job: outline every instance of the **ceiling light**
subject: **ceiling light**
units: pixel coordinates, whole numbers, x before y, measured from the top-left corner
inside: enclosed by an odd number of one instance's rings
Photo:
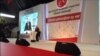
[[[15,16],[13,15],[2,13],[0,13],[0,16],[5,17],[11,18],[15,18]]]

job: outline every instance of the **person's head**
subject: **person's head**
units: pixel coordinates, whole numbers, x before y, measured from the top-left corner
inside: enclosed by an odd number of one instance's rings
[[[40,31],[39,27],[37,25],[35,29],[36,32]]]

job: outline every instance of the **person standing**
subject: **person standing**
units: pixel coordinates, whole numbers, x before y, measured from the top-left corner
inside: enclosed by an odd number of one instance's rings
[[[39,41],[40,36],[41,32],[39,28],[39,27],[36,26],[35,30],[36,34],[36,41]]]

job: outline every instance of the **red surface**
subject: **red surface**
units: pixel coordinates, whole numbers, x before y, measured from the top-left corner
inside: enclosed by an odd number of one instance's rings
[[[51,23],[64,21],[70,21],[75,20],[79,20],[81,15],[81,12],[76,12],[78,13],[74,13],[62,15],[60,16],[50,17],[46,19],[46,23]]]
[[[76,43],[77,41],[77,37],[73,37],[71,38],[66,38],[54,39],[49,39],[53,41],[64,42],[69,42]]]
[[[53,52],[40,49],[33,48],[21,46],[19,46],[7,43],[0,43],[1,46],[0,51],[0,53],[1,51],[0,56],[71,56],[66,54],[61,54]]]
[[[62,7],[66,5],[67,1],[68,0],[57,0],[57,5],[58,7]]]

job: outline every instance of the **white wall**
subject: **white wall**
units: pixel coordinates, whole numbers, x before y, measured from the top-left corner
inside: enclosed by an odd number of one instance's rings
[[[98,0],[83,0],[83,7],[82,18],[81,27],[82,25],[81,29],[82,29],[80,34],[81,34],[80,38],[81,36],[80,41],[83,43],[88,43],[95,44],[99,43],[99,37],[100,39],[99,32],[99,21],[98,17],[99,19],[98,15],[99,11],[98,13]]]
[[[44,40],[45,38],[44,29],[45,31],[45,24],[44,26],[45,20],[45,19],[44,15],[45,17],[44,12],[44,4],[39,4],[41,5],[38,5],[34,7],[33,8],[34,12],[38,12],[39,14],[38,19],[38,23],[37,24],[41,31],[41,39]]]

